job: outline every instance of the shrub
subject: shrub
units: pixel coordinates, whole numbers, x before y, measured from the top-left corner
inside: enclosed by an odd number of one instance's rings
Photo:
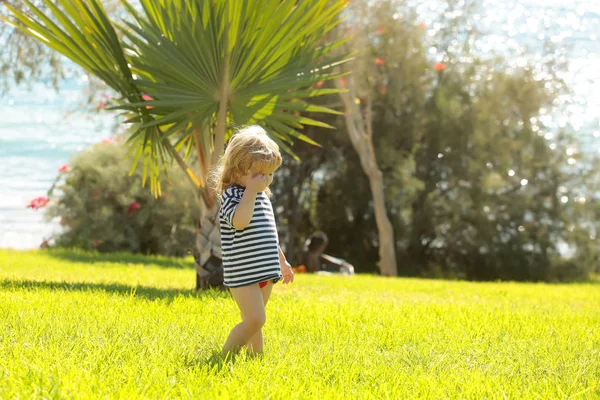
[[[149,189],[142,186],[142,166],[138,167],[133,175],[128,175],[132,163],[126,159],[126,146],[120,143],[111,143],[105,141],[75,155],[68,166],[63,166],[55,184],[49,193],[50,201],[46,209],[47,219],[58,218],[64,230],[55,238],[58,247],[72,247],[103,252],[125,251],[135,253],[183,256],[194,246],[196,222],[199,218],[199,209],[193,188],[176,165],[169,169],[170,180],[164,185],[162,197],[156,198],[152,196]]]

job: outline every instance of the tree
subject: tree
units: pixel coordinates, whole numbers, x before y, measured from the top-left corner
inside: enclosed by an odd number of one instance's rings
[[[369,24],[364,22],[364,18],[368,19],[370,5],[360,3],[353,6],[350,22],[341,28],[352,31],[353,35],[350,46],[359,50],[359,55],[350,68],[358,69],[358,73],[352,77],[335,80],[335,85],[340,91],[340,96],[345,112],[346,131],[354,148],[359,156],[360,162],[364,172],[368,176],[378,232],[379,262],[379,268],[382,275],[389,276],[397,276],[398,272],[396,257],[394,233],[393,227],[387,213],[383,176],[378,166],[373,141],[374,132],[373,125],[373,92],[374,88],[369,79],[375,64],[382,64],[383,60],[378,58],[373,60],[368,50],[368,35]]]
[[[165,165],[175,160],[198,190],[203,217],[197,242],[197,268],[200,286],[217,270],[208,266],[209,260],[221,258],[215,199],[207,184],[208,172],[221,156],[226,141],[236,126],[260,123],[281,148],[293,154],[290,144],[296,139],[316,143],[298,131],[305,125],[332,127],[319,121],[302,116],[301,112],[337,113],[331,109],[309,105],[306,99],[338,92],[334,89],[310,88],[314,83],[338,77],[333,68],[346,60],[346,55],[330,55],[342,41],[323,43],[322,37],[337,25],[339,14],[346,4],[345,0],[310,0],[299,2],[288,0],[140,0],[141,10],[123,0],[127,18],[121,23],[111,20],[100,1],[43,0],[44,10],[25,0],[27,13],[6,3],[14,19],[1,16],[6,22],[75,62],[107,84],[120,96],[114,109],[122,110],[133,129],[128,141],[135,165],[144,158],[144,183],[148,178],[153,194],[161,195],[160,179],[164,177]],[[196,156],[198,168],[195,172],[185,160],[191,153]]]
[[[370,5],[368,12],[356,14],[369,26],[362,34],[361,60],[369,64],[364,69],[354,64],[352,76],[365,82],[363,90],[372,97],[373,147],[384,180],[387,212],[394,227],[396,251],[400,260],[399,275],[462,278],[474,280],[558,280],[581,279],[596,270],[600,253],[597,238],[600,227],[597,221],[600,189],[598,160],[587,156],[570,133],[544,124],[554,115],[558,98],[566,89],[559,77],[563,66],[552,56],[545,57],[543,63],[532,63],[521,68],[510,67],[510,61],[499,57],[481,58],[471,50],[478,37],[467,12],[458,13],[446,9],[434,25],[441,30],[433,34],[409,8],[392,1],[381,1]],[[312,216],[306,224],[328,233],[332,252],[348,259],[363,271],[377,261],[377,231],[368,178],[362,174],[358,155],[335,154],[353,149],[343,138],[345,126],[340,122],[341,129],[325,139],[328,150],[319,170],[319,187],[312,203],[306,206]],[[367,100],[358,93],[362,112]],[[347,20],[362,24],[353,17]]]
[[[45,82],[59,89],[59,81],[67,76],[74,67],[69,64],[65,64],[61,58],[61,55],[43,43],[27,35],[7,24],[0,24],[0,42],[2,46],[0,50],[0,96],[5,93],[14,85],[29,84],[35,82]],[[108,15],[116,15],[120,11],[119,0],[103,0],[103,5]],[[0,0],[0,4],[9,4],[17,10],[31,14],[26,2],[12,0]],[[91,78],[88,82],[91,94],[99,91],[100,85],[105,86],[99,81]],[[49,10],[45,5],[43,0],[31,0],[32,4],[45,13]],[[8,17],[9,13],[7,8],[0,6],[0,15]]]

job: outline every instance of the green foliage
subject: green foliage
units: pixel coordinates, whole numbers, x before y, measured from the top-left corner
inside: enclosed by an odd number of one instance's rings
[[[137,127],[129,139],[132,153],[137,159],[144,158],[144,181],[148,175],[154,195],[161,194],[160,179],[163,165],[174,157],[185,170],[184,162],[176,151],[183,145],[195,150],[200,161],[200,176],[192,178],[203,187],[206,172],[222,153],[226,137],[237,126],[260,122],[282,148],[291,152],[289,145],[293,139],[309,140],[298,131],[305,125],[328,126],[321,122],[302,116],[300,112],[336,113],[330,109],[311,106],[304,100],[338,91],[331,89],[310,89],[311,84],[339,76],[332,69],[346,60],[346,55],[332,55],[332,51],[343,42],[323,43],[322,38],[338,24],[338,16],[346,4],[346,0],[275,1],[271,0],[140,0],[141,11],[124,0],[127,16],[121,25],[112,20],[99,0],[72,1],[68,0],[43,0],[44,10],[27,0],[25,10],[6,4],[14,19],[0,17],[20,31],[34,38],[67,57],[107,84],[120,96],[116,109],[125,110],[131,117],[127,122]]]
[[[347,278],[298,275],[291,286],[277,284],[267,306],[264,356],[251,358],[242,353],[235,361],[224,362],[215,357],[231,328],[239,322],[239,311],[228,293],[211,291],[194,294],[190,285],[195,269],[166,266],[163,259],[137,256],[121,263],[89,254],[94,265],[66,252],[17,252],[0,250],[0,344],[1,398],[57,398],[162,399],[166,398],[305,399],[467,399],[501,398],[518,399],[599,398],[600,390],[600,332],[597,328],[600,293],[597,284],[550,285],[546,284],[478,283],[388,278],[359,275]]]
[[[569,131],[553,132],[543,122],[564,90],[557,65],[550,58],[547,65],[508,68],[504,59],[481,60],[470,53],[469,43],[476,39],[474,30],[465,30],[468,13],[461,14],[459,21],[441,17],[439,34],[431,39],[410,8],[383,0],[365,10],[363,2],[353,3],[351,11],[361,17],[346,26],[355,33],[361,46],[353,75],[363,110],[370,96],[373,106],[373,127],[377,161],[384,178],[388,213],[394,225],[400,275],[429,276],[483,280],[570,280],[585,279],[600,266],[598,199],[600,191],[598,160],[585,154]],[[343,257],[354,263],[359,271],[372,270],[378,258],[376,232],[368,178],[362,171],[345,132],[342,119],[333,116],[326,122],[341,127],[338,132],[322,137],[324,157],[315,151],[301,154],[305,162],[320,157],[317,193],[302,206],[309,211],[295,231],[319,229],[325,231],[330,237],[329,253]],[[427,56],[430,47],[444,50],[437,64]]]
[[[577,251],[590,246],[597,228],[578,215],[582,199],[592,204],[600,188],[594,180],[595,160],[587,158],[578,150],[576,140],[566,132],[558,132],[552,141],[544,137],[550,128],[542,122],[561,92],[550,89],[561,86],[556,74],[540,74],[550,66],[509,69],[505,60],[481,60],[464,50],[445,50],[443,63],[433,64],[426,56],[427,45],[443,48],[442,43],[427,43],[422,37],[425,30],[406,21],[395,23],[383,6],[374,15],[374,21],[387,27],[375,40],[370,41],[367,55],[385,58],[385,63],[372,74],[368,88],[374,97],[374,128],[382,170],[394,171],[385,175],[390,207],[401,242],[398,251],[403,262],[400,267],[404,274],[442,274],[473,279],[539,280],[568,279],[586,279],[595,263],[587,263],[570,269],[570,274],[558,273],[552,268],[564,269],[562,246]],[[441,26],[468,42],[469,36],[457,21],[447,20]],[[587,232],[576,239],[568,233],[571,225]],[[367,25],[366,30],[375,31],[375,25]],[[577,157],[577,167],[570,166]],[[407,180],[406,171],[413,171]],[[386,91],[379,90],[386,84]]]
[[[128,251],[134,253],[185,256],[194,246],[196,222],[199,218],[199,209],[195,193],[181,170],[172,167],[168,170],[170,179],[164,186],[163,196],[157,199],[149,191],[141,186],[141,171],[128,175],[130,166],[124,160],[127,151],[121,143],[113,144],[98,144],[74,156],[69,167],[69,171],[62,174],[52,192],[50,204],[46,212],[47,218],[59,218],[64,229],[55,240],[59,247],[74,247],[102,252]]]
[[[5,94],[14,86],[31,86],[35,83],[51,84],[55,89],[59,91],[61,80],[73,74],[78,67],[67,61],[63,56],[41,42],[7,24],[0,23],[0,67],[0,97]],[[29,6],[23,0],[1,0],[0,15],[9,18],[10,12],[3,4],[9,5],[19,11],[33,17],[33,13],[29,10]],[[105,85],[93,78],[88,81],[87,91],[91,94],[86,101],[91,102],[107,89]],[[109,15],[119,15],[120,0],[103,0],[103,5]],[[46,13],[48,9],[43,0],[30,0],[32,4],[38,9]]]

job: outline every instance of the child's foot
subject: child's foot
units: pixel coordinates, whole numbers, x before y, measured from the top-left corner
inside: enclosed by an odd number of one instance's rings
[[[261,358],[264,356],[264,352],[262,351],[256,352],[252,350],[248,349],[246,353],[248,358],[251,359],[257,358]]]
[[[221,367],[225,360],[221,352],[215,350],[212,353],[205,361],[205,363],[211,366],[216,366]]]

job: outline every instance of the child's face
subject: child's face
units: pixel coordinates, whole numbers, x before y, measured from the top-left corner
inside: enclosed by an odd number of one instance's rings
[[[246,186],[247,184],[247,180],[254,177],[258,175],[265,175],[267,178],[267,187],[272,183],[275,170],[262,170],[258,168],[254,167],[252,167],[246,176],[243,176],[240,178],[238,183],[242,185],[242,186]]]

